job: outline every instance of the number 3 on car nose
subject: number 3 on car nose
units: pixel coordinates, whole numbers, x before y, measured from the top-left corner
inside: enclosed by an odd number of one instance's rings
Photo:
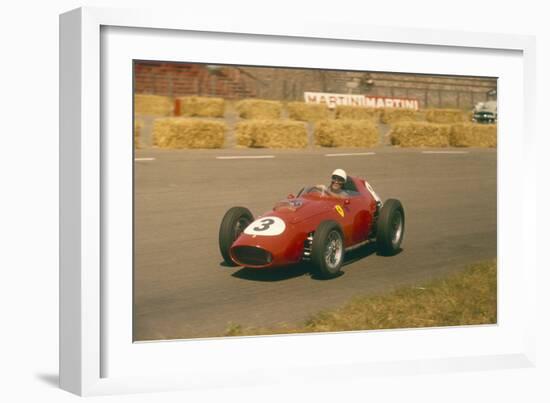
[[[268,230],[271,225],[275,223],[274,219],[268,218],[267,219],[263,219],[259,222],[263,225],[262,226],[253,228],[254,231],[259,231],[259,232],[263,231]]]
[[[245,229],[244,233],[248,235],[276,236],[282,234],[286,227],[285,222],[281,218],[272,216],[264,217],[258,219],[252,223]]]

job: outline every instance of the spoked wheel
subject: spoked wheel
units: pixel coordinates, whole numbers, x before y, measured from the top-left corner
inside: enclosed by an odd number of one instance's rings
[[[395,199],[388,199],[384,204],[380,212],[377,224],[377,235],[376,239],[378,248],[380,254],[387,256],[395,255],[400,249],[404,234],[405,224],[405,219],[404,210],[400,201]]]
[[[325,259],[325,264],[329,270],[336,270],[341,262],[343,253],[343,240],[341,234],[337,230],[333,230],[328,234],[327,241],[325,247],[325,251],[324,255]]]
[[[253,220],[253,215],[247,208],[241,207],[233,207],[227,211],[222,220],[219,231],[219,248],[225,263],[231,266],[236,266],[236,265],[231,258],[229,252],[233,243]]]
[[[323,278],[331,278],[339,275],[344,261],[344,242],[343,233],[339,224],[334,221],[324,221],[319,226],[315,232],[313,237],[311,259],[314,273]]]

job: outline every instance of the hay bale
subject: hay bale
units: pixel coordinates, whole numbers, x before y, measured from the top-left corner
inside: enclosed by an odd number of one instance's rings
[[[314,133],[316,144],[326,147],[371,147],[376,146],[379,142],[379,135],[377,127],[372,121],[368,120],[339,119],[337,120],[327,120],[321,121],[316,124]]]
[[[153,126],[153,141],[156,146],[163,148],[179,149],[190,148],[221,148],[224,143],[224,136],[226,129],[225,123],[195,119],[174,117],[175,118],[161,118],[155,119]]]
[[[237,144],[241,146],[259,148],[305,148],[308,144],[306,127],[303,123],[284,120],[249,120],[251,121],[241,122],[236,125],[236,132]]]
[[[451,125],[439,124],[420,122],[401,122],[392,126],[390,134],[390,137],[392,145],[398,145],[402,147],[448,147],[451,130]]]
[[[140,119],[134,118],[134,131],[133,135],[134,141],[134,148],[136,149],[141,149],[140,138],[143,127],[143,123]]]
[[[465,116],[463,111],[459,109],[426,109],[425,112],[425,118],[428,122],[433,123],[459,123],[464,122]]]
[[[380,117],[380,121],[386,124],[399,122],[406,121],[415,121],[417,116],[417,112],[411,109],[397,108],[384,108],[381,112]]]
[[[329,118],[329,110],[325,104],[307,104],[304,102],[289,102],[287,105],[287,109],[289,118],[291,119],[303,121],[316,121]]]
[[[274,101],[254,99],[247,99],[237,102],[235,107],[241,118],[246,119],[277,119],[281,117],[282,106],[279,101]]]
[[[223,117],[225,109],[225,102],[223,98],[190,96],[180,97],[176,98],[176,116],[217,117]]]
[[[426,117],[426,110],[417,110],[415,114],[416,119],[414,120],[417,121],[424,122],[427,120]]]
[[[495,125],[468,123],[463,124],[453,125],[451,130],[450,139],[450,145],[456,147],[481,147],[496,148],[497,144],[497,126]]]
[[[380,110],[372,108],[368,108],[352,106],[342,105],[338,105],[336,108],[336,118],[339,119],[369,120],[375,122],[379,121]]]
[[[154,95],[142,94],[135,94],[134,99],[134,113],[136,114],[154,116],[172,116],[174,108],[174,103],[172,97]]]

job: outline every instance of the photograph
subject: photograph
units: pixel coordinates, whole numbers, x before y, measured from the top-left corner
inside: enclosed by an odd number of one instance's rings
[[[497,325],[497,175],[498,77],[421,74],[417,72],[354,71],[274,66],[229,65],[153,60],[133,60],[133,342],[145,342],[188,339],[483,325]]]

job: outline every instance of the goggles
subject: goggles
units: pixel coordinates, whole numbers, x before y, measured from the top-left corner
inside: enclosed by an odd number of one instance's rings
[[[331,178],[332,182],[335,182],[340,184],[344,184],[345,182],[345,180],[341,177],[334,175]]]

